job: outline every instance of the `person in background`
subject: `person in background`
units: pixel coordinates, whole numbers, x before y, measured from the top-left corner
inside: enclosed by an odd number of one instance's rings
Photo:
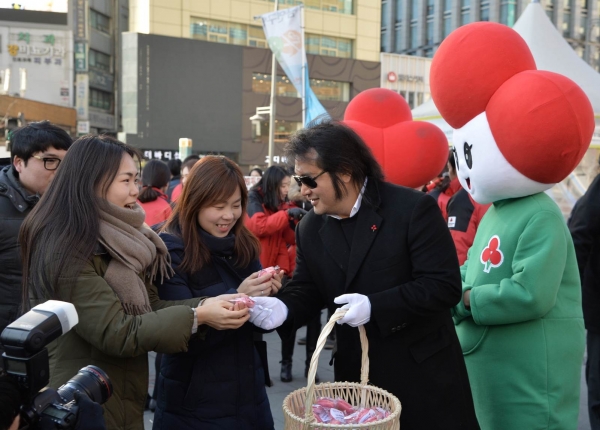
[[[244,225],[243,221],[246,210],[247,192],[243,175],[238,166],[228,158],[219,156],[206,156],[192,168],[174,213],[160,234],[168,249],[175,275],[158,285],[159,297],[166,300],[181,300],[236,292],[258,297],[275,294],[281,286],[281,275],[269,273],[259,277],[259,241]],[[249,322],[236,329],[219,331],[207,328],[200,337],[192,340],[188,353],[164,354],[158,379],[160,387],[153,429],[208,429],[268,430],[275,428],[265,388],[265,377],[261,359],[253,338],[255,327]]]
[[[171,201],[174,202],[178,199],[185,185],[186,180],[188,175],[192,168],[195,164],[200,158],[196,155],[190,155],[184,160],[182,165],[181,172],[181,180],[180,184],[175,187],[172,192],[172,196]]]
[[[474,201],[468,192],[461,187],[449,200],[447,206],[447,224],[456,248],[459,264],[460,266],[466,261],[468,251],[472,245],[478,228],[481,221],[491,204],[480,204]]]
[[[260,261],[263,267],[279,266],[286,274],[290,275],[290,263],[288,251],[288,246],[295,243],[293,232],[290,227],[290,221],[299,221],[308,211],[297,207],[290,207],[287,201],[287,196],[291,179],[290,174],[281,166],[270,166],[264,173],[260,181],[251,188],[249,195],[246,223],[247,228],[260,239],[261,247]],[[291,356],[283,357],[283,349],[282,351],[281,372],[280,377],[281,381],[289,383],[292,379],[292,365]]]
[[[258,167],[254,167],[250,172],[249,174],[250,176],[261,177],[263,176],[263,170]]]
[[[167,166],[169,167],[171,174],[171,178],[166,193],[170,200],[172,200],[172,192],[175,187],[181,183],[181,173],[182,161],[178,159],[172,159],[167,162]]]
[[[208,325],[219,330],[241,327],[249,318],[248,309],[236,309],[228,300],[242,296],[238,294],[213,298],[201,297],[173,302],[161,301],[151,281],[170,277],[172,272],[168,250],[160,238],[144,222],[145,213],[136,202],[139,192],[138,183],[139,155],[134,148],[107,136],[87,136],[77,140],[66,155],[54,179],[40,201],[25,220],[20,233],[23,261],[23,288],[24,310],[50,299],[71,302],[75,307],[80,321],[75,327],[49,345],[50,367],[50,386],[55,389],[65,383],[85,365],[99,366],[110,376],[114,391],[111,397],[103,406],[107,428],[114,430],[140,430],[144,428],[143,413],[148,387],[148,351],[175,353],[187,351],[191,336]]]
[[[22,289],[22,269],[18,237],[20,228],[23,221],[47,189],[72,142],[71,138],[63,129],[46,121],[31,123],[14,131],[12,138],[11,164],[0,170],[0,332],[20,315],[20,309]],[[0,343],[0,354],[4,351]],[[0,359],[0,368],[4,367]]]
[[[600,430],[600,174],[598,174],[592,182],[585,193],[574,206],[568,224],[569,229],[573,239],[582,288],[582,303],[585,327],[587,331],[586,340],[587,345],[586,378],[588,390],[588,408],[591,430]]]
[[[456,172],[456,166],[454,157],[451,151],[447,163],[447,172],[442,174],[442,180],[436,184],[434,188],[427,193],[435,198],[445,220],[448,220],[447,206],[450,199],[456,192],[462,188],[458,179]]]
[[[163,161],[157,160],[151,160],[147,162],[142,171],[142,188],[138,198],[138,202],[146,214],[145,221],[151,227],[166,221],[172,212],[171,206],[168,198],[165,192],[168,186],[171,173],[168,166]]]

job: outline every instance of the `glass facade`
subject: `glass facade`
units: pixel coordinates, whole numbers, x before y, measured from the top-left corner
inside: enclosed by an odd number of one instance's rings
[[[343,38],[306,34],[305,48],[307,53],[312,54],[346,58],[353,58],[353,45],[352,40]]]
[[[385,52],[389,52],[390,47],[389,44],[389,38],[387,37],[388,31],[388,26],[390,18],[390,5],[389,0],[382,0],[381,13],[381,51]]]
[[[500,6],[500,23],[504,24],[510,27],[512,27],[516,21],[516,0],[502,0]]]
[[[303,4],[306,8],[346,14],[354,14],[353,4],[353,0],[278,0],[279,7],[286,5],[293,6]],[[274,3],[274,0],[262,0],[272,3]]]
[[[335,101],[348,102],[350,98],[350,83],[310,78],[310,86],[318,99]],[[263,94],[270,94],[271,84],[271,74],[253,73],[252,88],[252,92]],[[276,89],[277,96],[298,98],[299,95],[294,86],[286,76],[277,76]]]
[[[490,7],[490,5],[488,1],[481,3],[480,8],[480,21],[489,21]]]
[[[91,27],[97,30],[105,33],[110,35],[110,19],[109,17],[94,10],[90,8],[89,11],[89,22]]]
[[[192,38],[199,40],[253,47],[267,48],[268,46],[262,27],[244,24],[234,23],[210,19],[197,18],[191,17],[190,34]],[[307,53],[345,58],[353,58],[353,44],[351,39],[314,35],[306,33],[305,38],[305,48]]]
[[[471,22],[470,13],[470,0],[461,0],[461,17],[460,24],[463,25],[467,24]]]
[[[396,12],[395,28],[394,49],[395,52],[400,52],[403,48],[403,42],[404,20],[404,14],[405,0],[395,0]]]

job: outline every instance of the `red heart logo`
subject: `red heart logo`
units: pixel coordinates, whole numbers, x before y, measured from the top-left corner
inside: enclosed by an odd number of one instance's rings
[[[448,160],[448,142],[444,133],[435,125],[421,121],[413,121],[409,105],[397,92],[381,88],[374,88],[362,92],[349,103],[344,116],[344,123],[353,129],[367,144],[382,167],[387,181],[400,185],[413,188],[425,185],[442,171]]]

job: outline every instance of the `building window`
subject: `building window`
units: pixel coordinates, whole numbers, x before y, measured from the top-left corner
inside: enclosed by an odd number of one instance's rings
[[[461,0],[461,25],[464,25],[470,23],[470,0]]]
[[[109,73],[111,72],[111,57],[108,55],[100,52],[93,49],[89,49],[89,66]]]
[[[395,32],[395,36],[394,40],[395,44],[394,51],[399,53],[403,48],[403,37],[404,5],[404,0],[396,0],[396,13]]]
[[[564,0],[563,13],[563,36],[566,37],[571,37],[571,6],[569,2],[569,0]]]
[[[344,102],[348,102],[350,98],[350,83],[310,78],[310,86],[318,99]],[[270,94],[271,84],[271,74],[253,73],[252,82],[252,92],[262,94]],[[277,96],[298,98],[299,94],[287,76],[277,76],[276,89]]]
[[[489,1],[485,1],[480,4],[480,21],[489,21],[490,6]]]
[[[112,109],[112,94],[108,92],[103,91],[92,88],[90,88],[89,99],[89,106],[109,111],[113,110]]]
[[[550,1],[548,1],[545,6],[545,11],[548,17],[553,23],[555,22],[554,15],[554,6],[552,2]]]
[[[268,46],[262,27],[201,18],[191,18],[190,31],[191,38],[208,41],[254,47],[267,48]],[[305,48],[307,53],[345,58],[353,58],[353,45],[352,40],[348,39],[315,35],[306,33],[305,38]]]
[[[305,46],[306,52],[312,54],[338,57],[343,58],[353,58],[353,45],[352,40],[348,39],[310,34],[305,34]]]
[[[353,0],[279,0],[279,5],[288,5],[293,6],[303,4],[306,8],[346,14],[353,14]],[[274,0],[262,0],[272,3],[274,3]]]
[[[98,12],[93,9],[90,9],[89,20],[91,27],[97,30],[105,33],[110,35],[110,18],[107,16]]]
[[[388,0],[382,0],[381,17],[381,52],[389,52],[390,47],[389,45],[388,28],[388,24],[390,17],[390,10],[389,12],[390,5]]]
[[[516,9],[516,0],[502,0],[500,7],[500,22],[510,27],[514,25],[515,21]]]
[[[215,42],[220,43],[227,43],[236,45],[266,48],[267,44],[265,36],[262,27],[244,24],[230,23],[223,21],[208,19],[197,18],[191,17],[190,32],[191,37],[195,39]]]
[[[448,36],[452,30],[452,0],[444,0],[443,5],[444,9],[443,14],[443,36],[444,38]]]

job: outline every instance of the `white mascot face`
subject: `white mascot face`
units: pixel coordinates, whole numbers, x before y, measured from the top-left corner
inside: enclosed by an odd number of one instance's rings
[[[454,153],[458,177],[462,187],[468,191],[475,201],[481,204],[485,204],[509,198],[523,197],[541,192],[550,188],[555,184],[545,184],[534,181],[526,177],[509,164],[498,148],[491,131],[485,112],[477,116],[462,127],[455,130],[453,135]]]

